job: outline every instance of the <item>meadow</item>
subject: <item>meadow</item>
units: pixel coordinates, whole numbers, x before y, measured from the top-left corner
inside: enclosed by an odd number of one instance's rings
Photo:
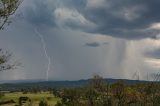
[[[26,101],[27,102],[23,103],[23,106],[28,106],[31,102],[32,106],[38,106],[40,101],[43,100],[45,100],[48,104],[50,106],[54,106],[57,102],[59,99],[60,98],[54,97],[54,95],[48,92],[34,93],[30,93],[24,94],[21,92],[14,92],[12,93],[5,93],[3,97],[0,98],[0,101],[6,101],[13,100],[15,103],[4,104],[0,106],[13,106],[18,105],[19,101],[19,98],[22,97],[28,97],[31,101],[32,102]]]

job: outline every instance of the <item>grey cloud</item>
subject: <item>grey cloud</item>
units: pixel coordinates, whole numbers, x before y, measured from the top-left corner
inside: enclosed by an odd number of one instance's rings
[[[103,42],[103,45],[109,45],[109,43],[107,42]]]
[[[70,21],[65,24],[69,28],[76,28],[85,31],[89,33],[96,33],[108,35],[115,37],[130,39],[136,39],[140,38],[151,37],[160,33],[160,31],[158,30],[148,29],[151,24],[155,23],[160,22],[159,8],[160,2],[159,0],[149,0],[118,0],[108,0],[103,3],[106,3],[106,8],[105,6],[97,8],[91,8],[87,7],[87,0],[60,0],[62,1],[56,0],[52,1],[48,0],[45,1],[39,0],[32,1],[33,5],[26,8],[24,12],[26,19],[37,26],[42,25],[54,27],[56,26],[57,28],[55,16],[53,14],[54,10],[58,8],[68,8],[72,10],[78,11],[84,18],[90,22],[94,23],[97,27],[92,27],[85,24],[83,24],[87,26],[81,26],[77,25],[77,23],[73,23],[76,21]]]
[[[110,78],[131,78],[132,74],[135,70],[139,69],[141,73],[140,75],[143,76],[146,71],[151,72],[155,72],[155,69],[151,69],[147,67],[148,65],[144,66],[141,62],[141,57],[137,54],[140,52],[139,45],[134,47],[133,45],[130,45],[126,42],[131,42],[123,39],[119,39],[111,37],[104,37],[107,39],[102,39],[100,35],[99,37],[95,36],[91,36],[91,34],[85,33],[79,31],[71,30],[73,31],[67,30],[61,30],[57,28],[49,28],[47,29],[39,30],[42,35],[44,35],[44,39],[46,42],[47,49],[52,61],[51,69],[49,73],[49,78],[55,80],[72,80],[85,78],[86,79],[91,77],[95,73],[99,73],[103,75],[103,77]],[[40,42],[39,38],[35,34],[34,27],[27,23],[21,22],[15,22],[9,26],[7,30],[3,30],[0,34],[0,41],[1,47],[11,50],[19,60],[20,57],[21,61],[24,65],[23,69],[18,69],[9,73],[11,71],[1,72],[0,79],[11,79],[9,80],[18,79],[41,79],[45,78],[45,73],[47,65],[46,64],[46,59],[44,56],[43,49]],[[91,43],[97,42],[102,46],[104,41],[104,43],[109,42],[109,45],[95,48],[91,49],[88,47],[82,47],[86,42]],[[138,40],[133,42],[139,42]]]
[[[46,5],[46,2],[42,0],[28,0],[30,1],[25,1],[23,2],[25,3],[21,4],[25,6],[22,6],[22,10],[20,9],[18,10],[21,10],[19,14],[21,15],[21,18],[22,16],[24,20],[27,21],[33,25],[37,27],[43,26],[48,27],[52,27],[56,26],[54,19],[54,17],[52,15],[52,9],[51,11],[48,7],[47,9],[48,5],[47,3]],[[31,5],[26,5],[26,4],[30,4]]]
[[[23,16],[23,19],[27,21],[33,25],[37,27],[45,26],[46,27],[58,27],[56,23],[58,21],[55,18],[54,11],[58,8],[70,8],[71,10],[73,9],[78,11],[77,9],[81,10],[79,9],[83,7],[84,7],[86,3],[85,4],[86,0],[77,0],[79,1],[71,0],[52,0],[54,1],[50,0],[26,0],[28,1],[24,1],[21,7],[18,11],[21,16],[22,18]],[[74,28],[75,26],[76,24],[71,22],[71,23],[67,22],[68,27]],[[76,27],[80,27],[78,26],[76,26]]]
[[[146,56],[151,58],[160,59],[160,49],[156,49],[156,50],[146,52],[145,55]]]
[[[93,42],[91,43],[86,43],[85,46],[92,47],[99,47],[101,45],[97,42]]]
[[[64,80],[69,79],[69,80],[87,78],[91,77],[95,73],[101,73],[104,77],[121,78],[131,78],[134,72],[138,70],[140,71],[140,75],[143,76],[148,72],[157,72],[160,68],[152,68],[147,62],[147,64],[143,62],[143,58],[141,54],[145,45],[154,43],[137,43],[142,41],[130,41],[124,40],[127,39],[134,39],[148,37],[156,34],[159,32],[156,30],[152,30],[150,29],[146,30],[152,23],[159,22],[158,7],[160,1],[156,0],[152,1],[140,0],[106,0],[103,5],[98,5],[101,7],[94,7],[95,3],[92,7],[87,7],[87,0],[25,0],[18,11],[23,15],[23,21],[19,20],[14,21],[8,28],[0,32],[0,44],[2,48],[13,51],[13,52],[17,58],[23,60],[19,62],[21,62],[24,64],[24,68],[15,70],[10,73],[9,71],[1,72],[0,79],[40,79],[45,78],[46,64],[46,59],[43,52],[39,38],[35,35],[34,28],[36,27],[44,37],[44,38],[48,52],[51,57],[52,63],[50,73],[50,79],[60,80]],[[67,17],[71,21],[66,20],[61,24],[61,20],[60,24],[66,27],[58,28],[57,20],[53,14],[56,9],[62,9],[60,8],[76,11],[79,17]],[[159,50],[148,53],[150,56],[158,58]],[[91,27],[92,25],[85,24],[85,22],[94,23],[96,27]],[[105,36],[101,36],[101,34],[113,36],[114,37]],[[118,39],[113,37],[125,38],[125,39]],[[98,2],[104,0],[96,0]],[[128,13],[125,16],[124,12]],[[93,46],[93,49],[88,48]],[[68,27],[70,30],[64,28]],[[64,14],[68,15],[65,11]],[[80,19],[78,21],[74,19]],[[82,24],[78,24],[79,21]],[[45,28],[40,26],[45,26]]]
[[[109,42],[101,42],[103,43],[95,42],[89,42],[91,43],[87,43],[83,46],[90,47],[98,47],[102,45],[109,45]]]
[[[100,33],[110,35],[116,37],[132,39],[135,38],[142,38],[152,36],[152,34],[157,34],[159,31],[156,33],[155,32],[154,30],[149,30],[151,29],[146,30],[150,25],[156,22],[159,22],[160,20],[159,21],[160,16],[158,12],[159,8],[160,1],[156,0],[152,1],[148,1],[142,0],[141,1],[137,0],[131,1],[133,0],[108,0],[110,3],[110,7],[108,8],[101,8],[97,9],[97,8],[89,10],[85,13],[86,17],[95,22],[98,26],[98,28],[93,30],[94,33]],[[138,17],[131,20],[128,20],[126,16],[127,14],[131,14],[138,15]],[[134,7],[138,9],[133,11]],[[129,11],[126,13],[125,15],[125,11]]]

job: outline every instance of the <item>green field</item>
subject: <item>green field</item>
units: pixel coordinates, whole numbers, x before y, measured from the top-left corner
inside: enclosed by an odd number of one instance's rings
[[[43,99],[47,101],[49,105],[50,106],[54,106],[57,102],[57,101],[60,99],[53,96],[55,95],[48,93],[50,92],[44,92],[35,94],[31,93],[24,94],[20,92],[16,92],[14,93],[5,93],[5,96],[1,98],[0,99],[1,101],[14,100],[16,103],[1,105],[2,106],[16,106],[14,105],[18,104],[19,97],[23,97],[21,96],[25,97],[29,97],[30,101],[31,99],[32,106],[38,106],[40,100],[44,100]],[[29,102],[25,102],[27,103],[24,103],[24,106],[28,106]]]

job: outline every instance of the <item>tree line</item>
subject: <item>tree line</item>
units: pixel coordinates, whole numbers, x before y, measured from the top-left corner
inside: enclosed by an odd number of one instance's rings
[[[101,76],[97,75],[95,75],[87,86],[76,88],[71,88],[59,90],[53,90],[53,94],[58,97],[62,99],[61,100],[57,102],[56,106],[160,106],[160,84],[157,82],[139,83],[130,85],[123,82],[123,80],[119,80],[119,81],[113,84],[110,84],[105,81]]]

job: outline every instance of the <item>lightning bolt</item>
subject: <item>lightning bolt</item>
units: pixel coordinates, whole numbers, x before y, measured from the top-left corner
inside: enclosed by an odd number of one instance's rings
[[[35,28],[35,32],[38,37],[39,37],[42,44],[43,50],[44,50],[44,54],[47,60],[47,64],[46,77],[46,81],[48,81],[49,77],[50,66],[51,64],[51,59],[49,55],[48,54],[45,41],[43,37],[43,35],[41,35],[39,31],[36,29]]]

